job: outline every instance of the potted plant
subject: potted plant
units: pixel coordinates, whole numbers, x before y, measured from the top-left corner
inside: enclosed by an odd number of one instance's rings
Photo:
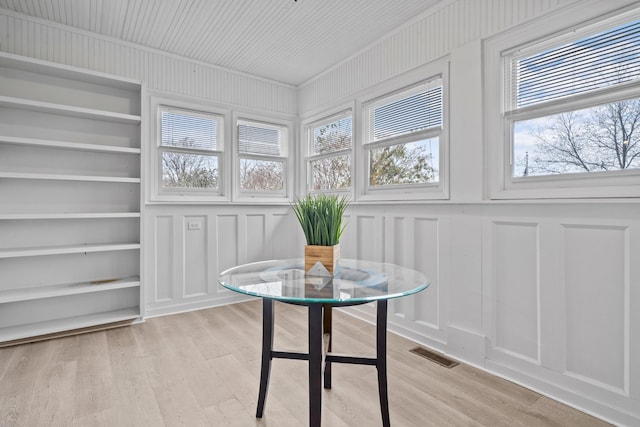
[[[292,207],[299,221],[306,239],[305,254],[305,272],[310,275],[329,276],[334,276],[339,272],[338,261],[340,254],[339,241],[344,230],[343,215],[349,203],[346,196],[341,197],[334,195],[318,194],[320,195],[308,195],[298,199],[293,203]]]

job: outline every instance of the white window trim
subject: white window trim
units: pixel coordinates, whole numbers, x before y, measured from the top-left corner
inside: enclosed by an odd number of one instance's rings
[[[293,159],[295,158],[294,141],[294,121],[276,117],[239,112],[234,112],[232,123],[232,146],[230,151],[232,154],[232,164],[231,171],[233,194],[233,200],[239,202],[262,203],[289,203],[293,200],[295,177],[295,173]],[[238,121],[246,121],[264,125],[268,127],[278,128],[284,131],[285,144],[283,148],[285,156],[275,156],[244,154],[240,154],[238,148]],[[240,157],[272,161],[283,161],[285,176],[284,190],[279,192],[255,191],[240,190]]]
[[[535,21],[484,41],[484,118],[486,151],[485,164],[488,199],[500,200],[527,199],[611,198],[640,197],[639,170],[553,175],[523,178],[512,176],[511,158],[512,154],[511,127],[515,119],[532,118],[565,110],[571,107],[578,109],[585,106],[610,102],[613,98],[634,96],[640,98],[639,82],[632,82],[613,89],[605,88],[573,99],[552,101],[533,108],[523,108],[518,112],[505,117],[506,102],[506,68],[505,63],[507,56],[518,50],[526,50],[531,46],[553,46],[566,41],[580,38],[575,32],[581,33],[586,27],[591,32],[604,25],[609,28],[638,16],[638,8],[628,7],[611,13],[612,3],[591,0],[577,7],[569,7],[545,18],[545,26]]]
[[[316,194],[323,193],[345,195],[353,200],[354,196],[355,152],[354,148],[357,135],[355,124],[355,120],[354,107],[353,103],[348,103],[303,120],[301,124],[301,153],[302,165],[300,172],[300,188],[304,190],[305,194]],[[319,190],[312,190],[311,185],[312,181],[310,163],[315,160],[343,155],[351,155],[351,166],[350,170],[351,178],[351,186],[347,189]],[[352,141],[351,148],[317,155],[311,154],[311,138],[310,133],[313,128],[339,120],[347,117],[352,117]]]
[[[227,171],[229,167],[229,147],[227,135],[231,134],[228,128],[231,121],[229,111],[200,103],[195,100],[179,97],[168,96],[164,94],[151,94],[149,105],[149,148],[147,168],[149,178],[147,188],[147,203],[152,204],[156,203],[169,204],[192,204],[229,201],[230,187]],[[162,106],[211,114],[220,117],[222,123],[220,144],[222,144],[222,150],[215,150],[219,154],[218,171],[220,183],[219,188],[215,190],[195,189],[163,189],[160,184],[162,172],[160,142],[160,113],[158,109]],[[206,150],[205,154],[213,153]],[[189,150],[190,153],[196,150]]]
[[[450,121],[449,106],[449,63],[448,58],[444,58],[423,66],[371,88],[363,95],[357,98],[357,113],[354,118],[358,123],[357,127],[362,138],[355,138],[357,169],[356,190],[359,202],[442,200],[449,200],[449,125]],[[368,107],[383,100],[387,102],[395,96],[399,96],[411,89],[426,84],[437,79],[442,79],[443,95],[443,119],[442,128],[438,130],[430,129],[377,142],[365,145],[364,136],[368,130],[368,119],[365,115]],[[388,187],[370,187],[369,182],[369,158],[368,151],[372,148],[382,147],[429,137],[437,135],[439,139],[439,181],[435,183],[396,185]]]

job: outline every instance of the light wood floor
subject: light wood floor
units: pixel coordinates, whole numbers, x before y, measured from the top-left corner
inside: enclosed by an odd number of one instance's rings
[[[255,419],[260,360],[261,306],[259,300],[251,302],[152,319],[143,324],[0,349],[0,426],[273,426],[303,426],[307,424],[307,371],[305,361],[274,360],[269,393],[263,420]],[[390,413],[392,426],[601,426],[608,424],[528,390],[465,365],[447,369],[409,352],[416,344],[389,333],[388,346]],[[381,425],[375,367],[334,365],[333,389],[323,393],[323,425],[368,427]],[[374,355],[374,327],[337,311],[334,315],[334,352]],[[306,316],[304,308],[282,304],[276,304],[276,349],[306,351]]]

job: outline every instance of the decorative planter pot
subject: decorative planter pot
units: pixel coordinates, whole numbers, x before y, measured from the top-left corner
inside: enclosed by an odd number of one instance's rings
[[[334,277],[339,271],[338,261],[340,256],[340,244],[331,246],[305,245],[305,274],[313,276]]]

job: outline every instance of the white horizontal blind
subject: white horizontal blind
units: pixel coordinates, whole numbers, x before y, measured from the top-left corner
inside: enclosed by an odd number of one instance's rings
[[[432,128],[442,127],[443,118],[443,94],[442,81],[438,79],[429,83],[428,87],[421,86],[372,105],[368,109],[368,131],[369,137],[367,142],[374,142]]]
[[[609,87],[640,78],[640,21],[635,21],[592,36],[586,37],[559,47],[528,56],[511,58],[512,79],[512,104],[519,108],[586,92],[605,87]]]
[[[211,151],[215,151],[218,147],[217,135],[218,127],[218,120],[216,116],[204,114],[186,110],[182,110],[166,107],[161,107],[161,145],[167,147],[173,147],[202,150]]]
[[[333,152],[351,148],[352,140],[352,117],[348,116],[317,127],[313,127],[311,132],[312,136],[312,150],[313,154],[320,154]]]
[[[281,156],[281,130],[274,127],[242,121],[238,121],[238,149],[240,153],[276,156]]]

